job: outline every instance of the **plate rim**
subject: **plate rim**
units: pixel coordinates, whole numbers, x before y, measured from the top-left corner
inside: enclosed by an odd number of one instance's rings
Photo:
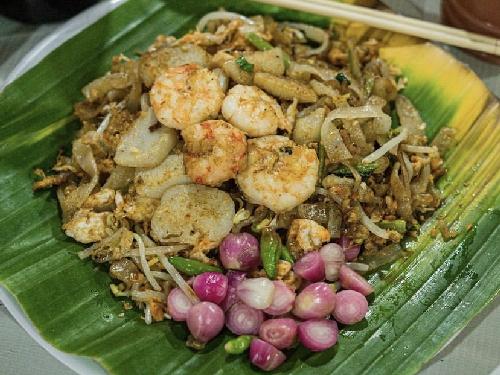
[[[21,59],[0,84],[0,91],[39,63],[54,50],[92,24],[128,0],[104,0],[86,9],[80,13],[64,22],[52,32],[41,40],[27,53]]]
[[[108,373],[96,361],[89,357],[64,352],[57,349],[45,340],[41,335],[35,326],[25,313],[24,311],[13,295],[4,287],[0,285],[0,300],[7,310],[18,324],[24,329],[27,334],[37,342],[40,346],[61,363],[75,372],[80,375],[105,375]]]

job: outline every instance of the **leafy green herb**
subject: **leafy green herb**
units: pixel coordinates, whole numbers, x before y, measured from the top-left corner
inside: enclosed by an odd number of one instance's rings
[[[338,82],[342,84],[345,83],[348,85],[352,84],[351,83],[351,82],[348,78],[343,72],[338,72],[335,78]]]
[[[254,64],[249,63],[244,56],[241,56],[236,59],[236,63],[239,65],[240,69],[249,73],[252,73],[254,69]]]

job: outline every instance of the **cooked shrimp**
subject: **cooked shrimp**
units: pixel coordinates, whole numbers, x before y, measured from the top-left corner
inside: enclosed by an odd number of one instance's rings
[[[224,92],[220,84],[218,75],[211,71],[193,64],[170,68],[158,76],[155,81],[150,92],[150,101],[157,118],[164,125],[171,128],[182,129],[186,126],[200,122],[217,115],[221,107],[224,96]]]
[[[201,123],[188,126],[182,130],[182,136],[185,142],[184,151],[184,162],[187,174],[195,183],[213,186],[217,186],[229,179],[234,178],[239,171],[245,166],[247,144],[245,135],[241,131],[230,124],[222,120],[208,120]]]
[[[318,174],[319,163],[315,150],[309,149],[304,146],[297,145],[291,140],[283,136],[276,135],[253,139],[248,141],[248,156],[247,167],[237,177],[237,183],[244,194],[252,203],[264,205],[275,212],[285,212],[304,202],[314,193]]]
[[[234,203],[229,194],[221,190],[200,185],[192,184],[172,186],[166,190],[162,197],[160,205],[156,210],[151,221],[151,234],[157,241],[165,243],[170,242],[179,242],[194,245],[194,252],[205,251],[216,247],[231,230],[235,213]]]
[[[284,129],[288,129],[289,127],[281,108],[275,100],[260,89],[254,86],[237,85],[230,89],[222,105],[222,113],[225,119],[240,129],[251,137],[258,137],[268,135],[276,134],[277,128]]]

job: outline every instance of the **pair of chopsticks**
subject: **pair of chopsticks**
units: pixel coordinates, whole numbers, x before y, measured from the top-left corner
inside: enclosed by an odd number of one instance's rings
[[[414,36],[468,49],[500,56],[500,39],[482,35],[451,27],[385,12],[364,7],[346,4],[330,0],[255,0],[259,2],[297,10],[320,15],[334,17],[362,23],[377,28]]]

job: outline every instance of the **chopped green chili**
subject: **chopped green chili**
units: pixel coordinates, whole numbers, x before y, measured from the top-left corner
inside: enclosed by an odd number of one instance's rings
[[[290,252],[287,246],[286,246],[282,244],[281,247],[280,255],[280,259],[287,261],[293,264],[295,261],[294,257],[293,256]]]
[[[226,343],[224,347],[225,351],[230,354],[241,354],[247,350],[248,349],[253,338],[253,336],[249,335],[242,335],[238,337],[227,342]]]
[[[362,177],[367,177],[371,175],[378,167],[378,163],[376,162],[371,162],[373,163],[359,164],[354,167],[358,172],[359,172]],[[333,170],[333,174],[343,177],[352,177],[353,175],[350,169],[346,166],[342,165]]]
[[[263,267],[267,275],[270,279],[274,279],[277,274],[277,264],[281,251],[281,240],[276,232],[268,228],[264,228],[262,232],[260,240],[260,254]]]
[[[271,44],[255,33],[251,32],[246,34],[246,38],[253,46],[259,50],[264,51],[272,49],[273,47]]]
[[[222,270],[218,267],[201,262],[196,260],[184,258],[179,256],[169,257],[168,259],[171,264],[180,272],[189,276],[194,276],[206,272],[222,272]]]
[[[378,226],[384,229],[394,230],[400,233],[405,233],[406,231],[406,221],[401,219],[397,219],[395,220],[383,220],[378,223]]]
[[[253,32],[250,32],[245,35],[246,39],[256,48],[259,50],[264,51],[274,48],[270,43],[265,40],[260,36]],[[285,65],[285,69],[289,67],[291,62],[290,56],[284,52],[283,53],[283,61]]]

